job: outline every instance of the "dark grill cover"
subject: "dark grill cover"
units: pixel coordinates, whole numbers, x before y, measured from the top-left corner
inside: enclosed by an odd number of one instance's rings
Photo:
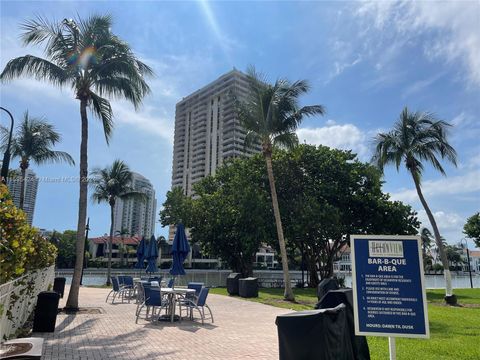
[[[249,277],[250,278],[239,279],[239,295],[242,297],[247,298],[254,297],[258,297],[258,280],[257,278]]]
[[[348,328],[345,305],[342,304],[332,309],[309,310],[291,313],[278,316],[276,320],[279,342],[279,360],[350,360],[354,359],[354,355]]]
[[[327,291],[333,290],[337,290],[340,288],[338,280],[335,278],[324,278],[317,287],[317,296],[318,300],[322,299],[323,296],[329,292]]]
[[[354,360],[370,360],[369,347],[365,336],[355,336],[353,308],[353,294],[352,289],[348,288],[330,291],[316,304],[315,309],[326,309],[334,307],[340,304],[346,304],[346,314],[349,332],[355,356]]]
[[[228,277],[227,278],[227,292],[231,295],[238,295],[239,291],[239,279],[241,278],[241,274],[239,273],[230,273]]]

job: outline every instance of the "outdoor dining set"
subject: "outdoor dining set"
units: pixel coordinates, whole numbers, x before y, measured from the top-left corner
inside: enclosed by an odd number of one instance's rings
[[[116,299],[122,302],[127,301],[129,304],[133,299],[137,306],[135,314],[137,324],[139,318],[143,316],[146,319],[152,322],[161,321],[168,321],[172,322],[182,320],[183,311],[190,320],[194,319],[194,310],[198,311],[203,325],[206,318],[205,308],[208,310],[209,316],[213,324],[213,315],[211,309],[206,303],[209,291],[201,282],[192,282],[188,283],[187,287],[174,287],[175,277],[166,281],[160,276],[137,278],[130,276],[121,276],[111,278],[112,282],[112,289],[106,298],[106,302],[110,299],[114,303]],[[178,315],[175,313],[178,307]],[[164,309],[164,315],[160,314]]]
[[[212,311],[206,303],[209,290],[203,283],[193,282],[188,283],[187,287],[175,287],[175,276],[185,275],[183,263],[190,250],[183,224],[178,224],[172,246],[172,266],[168,273],[173,276],[167,283],[162,276],[154,276],[158,271],[156,264],[156,260],[158,256],[157,243],[154,235],[148,243],[143,238],[137,249],[137,262],[135,266],[138,269],[143,269],[146,260],[147,262],[146,273],[151,275],[145,277],[135,278],[131,276],[125,276],[111,277],[112,291],[107,295],[106,303],[111,296],[112,303],[119,297],[123,303],[126,298],[129,303],[134,298],[137,305],[136,314],[136,324],[144,312],[146,319],[152,321],[171,321],[182,320],[182,309],[185,313],[193,321],[193,310],[197,310],[200,315],[203,325],[205,318],[205,308],[208,309],[212,323],[213,319]],[[179,315],[175,315],[177,306],[179,310]],[[165,314],[160,315],[163,309]]]

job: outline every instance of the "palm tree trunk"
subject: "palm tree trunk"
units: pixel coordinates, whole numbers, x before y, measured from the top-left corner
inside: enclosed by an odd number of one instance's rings
[[[437,245],[438,250],[444,271],[444,275],[446,283],[446,298],[451,298],[453,294],[451,275],[449,268],[449,265],[446,253],[442,241],[439,230],[433,215],[424,197],[418,180],[416,176],[412,172],[412,175],[419,198],[427,214],[429,220],[433,229],[434,234]]]
[[[66,305],[66,308],[73,309],[78,309],[78,299],[80,283],[84,257],[86,216],[87,209],[88,181],[87,183],[88,171],[88,156],[87,152],[88,146],[88,121],[86,109],[87,105],[87,99],[81,99],[80,103],[81,125],[80,165],[79,194],[79,203],[78,218],[76,240],[76,255],[75,266],[69,294]]]
[[[284,296],[286,300],[293,301],[295,300],[294,295],[292,290],[288,266],[288,261],[285,242],[284,238],[282,225],[279,208],[273,172],[271,154],[267,153],[265,156],[266,163],[271,193],[273,207],[280,250],[282,261],[283,274],[285,290],[284,292]]]
[[[24,210],[25,189],[26,187],[25,180],[26,182],[26,170],[28,166],[22,159],[20,167],[21,169],[21,187],[20,194],[19,209]]]
[[[109,250],[108,257],[107,274],[106,285],[110,286],[111,284],[110,280],[111,274],[112,257],[113,243],[114,222],[114,206],[110,204],[111,210],[111,222],[109,238]]]

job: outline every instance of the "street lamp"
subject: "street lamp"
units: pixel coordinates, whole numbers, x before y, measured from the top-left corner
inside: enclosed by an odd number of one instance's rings
[[[2,107],[0,107],[0,109],[4,111],[10,116],[11,124],[8,140],[6,151],[5,151],[3,159],[2,166],[0,174],[0,177],[3,183],[6,184],[8,175],[10,158],[10,148],[12,139],[14,123],[14,119],[11,113],[6,109]]]
[[[471,288],[473,289],[473,285],[471,269],[469,253],[468,245],[467,240],[466,238],[462,238],[460,241],[461,244],[464,240],[465,242],[465,244],[467,255],[468,268],[470,281]]]

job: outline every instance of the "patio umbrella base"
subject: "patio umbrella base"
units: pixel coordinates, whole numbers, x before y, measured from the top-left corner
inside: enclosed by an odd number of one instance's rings
[[[171,321],[171,315],[161,315],[158,319],[158,321],[162,321],[169,322]],[[174,315],[173,319],[174,321],[178,321],[180,320],[180,316],[178,315]]]

